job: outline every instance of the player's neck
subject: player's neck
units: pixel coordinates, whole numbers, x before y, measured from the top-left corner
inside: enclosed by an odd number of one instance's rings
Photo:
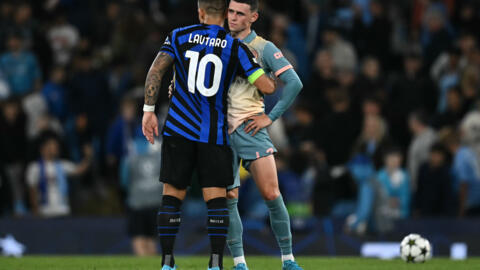
[[[202,22],[203,24],[212,25],[217,25],[223,27],[224,27],[224,19],[219,18],[215,17],[209,17],[207,16]]]
[[[247,28],[239,32],[232,32],[231,35],[235,38],[239,38],[237,39],[243,40],[252,32],[251,28]]]

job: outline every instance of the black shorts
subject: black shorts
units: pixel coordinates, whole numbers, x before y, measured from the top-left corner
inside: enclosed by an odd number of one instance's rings
[[[149,237],[156,237],[157,233],[157,216],[158,208],[146,208],[148,209],[134,210],[130,210],[128,213],[128,218],[127,222],[128,230],[128,235],[131,237],[136,237],[140,236]]]
[[[179,137],[163,136],[160,182],[171,184],[176,188],[182,190],[186,189],[191,183],[194,171],[197,171],[200,187],[205,188],[214,187],[225,188],[233,184],[233,155],[230,146],[226,146],[203,143],[192,141]]]

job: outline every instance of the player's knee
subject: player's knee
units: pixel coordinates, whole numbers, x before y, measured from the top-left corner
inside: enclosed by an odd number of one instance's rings
[[[265,201],[272,201],[276,199],[280,196],[280,191],[278,189],[272,188],[265,192],[264,192],[263,196]]]
[[[236,190],[231,190],[227,192],[227,199],[237,199],[238,197],[238,193],[236,192],[234,191]]]

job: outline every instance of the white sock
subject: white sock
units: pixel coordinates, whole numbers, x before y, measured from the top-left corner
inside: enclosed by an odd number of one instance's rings
[[[289,254],[287,255],[282,255],[282,262],[289,260],[294,261],[295,261],[293,254]]]
[[[241,257],[237,257],[233,258],[234,262],[234,266],[236,266],[241,263],[245,264],[246,266],[246,263],[245,256],[239,256]]]

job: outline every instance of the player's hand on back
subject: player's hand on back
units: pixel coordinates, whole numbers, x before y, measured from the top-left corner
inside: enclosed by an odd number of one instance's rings
[[[142,121],[142,131],[147,140],[153,145],[155,140],[155,136],[159,137],[158,126],[158,121],[157,117],[154,112],[144,112],[143,118]]]
[[[253,129],[252,137],[253,136],[258,133],[258,131],[271,125],[273,121],[265,114],[261,114],[263,115],[259,115],[250,117],[246,120],[248,124],[246,125],[245,129],[244,129],[246,133],[250,133]]]

